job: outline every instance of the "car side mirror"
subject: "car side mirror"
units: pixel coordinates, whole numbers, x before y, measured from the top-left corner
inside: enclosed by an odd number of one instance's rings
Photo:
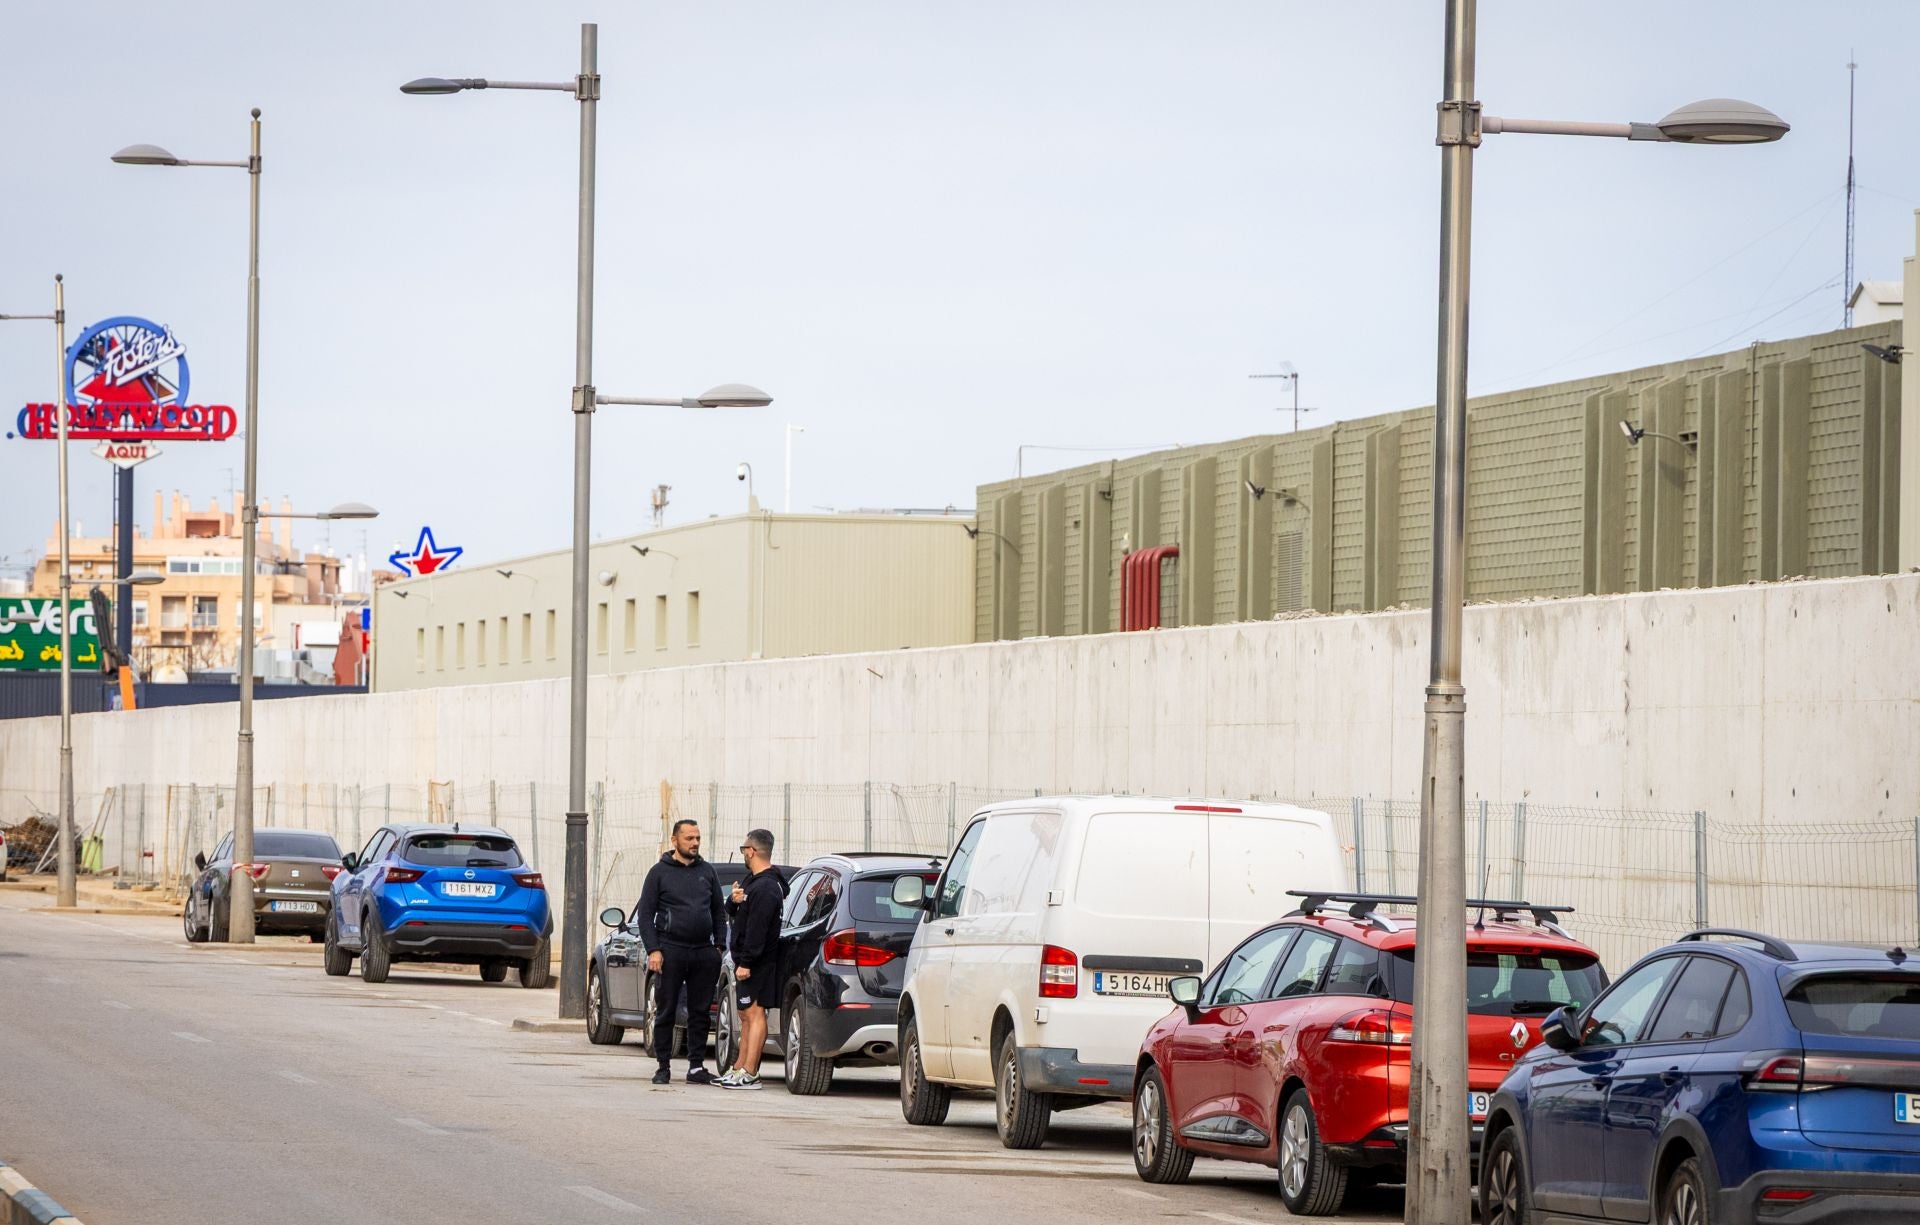
[[[896,904],[917,909],[926,909],[929,895],[927,881],[921,876],[912,872],[895,877],[891,889],[891,899]]]
[[[1569,1025],[1571,1019],[1568,1011],[1564,1006],[1555,1009],[1542,1019],[1540,1034],[1543,1042],[1554,1049],[1564,1052],[1575,1051],[1581,1042]]]
[[[343,855],[341,862],[344,868],[350,872],[356,871],[359,865],[359,858],[357,852],[349,852]]]
[[[624,927],[626,917],[625,911],[617,907],[609,907],[600,912],[599,919],[604,925],[615,928]]]
[[[1197,1020],[1199,1013],[1198,1005],[1201,989],[1201,979],[1196,976],[1178,976],[1169,980],[1167,990],[1170,999],[1183,1008],[1190,1020]]]
[[[193,861],[197,869],[204,870],[207,866],[207,861],[204,852],[196,852]]]

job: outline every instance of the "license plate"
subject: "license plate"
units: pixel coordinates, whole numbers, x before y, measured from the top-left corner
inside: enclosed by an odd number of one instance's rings
[[[269,903],[269,909],[274,912],[289,913],[318,913],[320,908],[318,902],[308,901],[284,901],[276,900]]]
[[[1920,1124],[1920,1094],[1897,1092],[1894,1096],[1894,1122],[1906,1124]]]
[[[1095,971],[1094,976],[1094,993],[1104,995],[1140,997],[1165,996],[1171,975],[1120,971]]]
[[[1486,1092],[1470,1092],[1469,1097],[1469,1110],[1470,1118],[1474,1120],[1484,1120],[1488,1112],[1490,1103],[1490,1094]]]
[[[470,882],[445,882],[442,886],[443,896],[459,897],[492,898],[496,892],[496,885],[492,883]]]

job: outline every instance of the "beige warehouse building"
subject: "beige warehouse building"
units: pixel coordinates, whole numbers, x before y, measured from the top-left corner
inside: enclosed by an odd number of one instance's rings
[[[594,543],[590,552],[589,668],[594,675],[680,665],[956,644],[973,641],[973,519],[959,514],[786,514],[760,510]],[[571,552],[565,549],[502,561],[462,563],[455,569],[379,588],[374,605],[373,685],[381,691],[564,677],[569,671]]]

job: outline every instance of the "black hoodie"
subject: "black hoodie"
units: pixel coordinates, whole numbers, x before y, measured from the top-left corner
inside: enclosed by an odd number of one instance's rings
[[[637,920],[642,941],[648,952],[657,951],[663,944],[678,947],[715,947],[723,930],[723,898],[717,874],[706,860],[696,857],[691,863],[683,863],[669,850],[648,872],[638,907]]]

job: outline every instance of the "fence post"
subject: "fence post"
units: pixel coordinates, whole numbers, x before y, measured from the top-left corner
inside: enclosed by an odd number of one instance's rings
[[[497,785],[497,780],[489,779],[489,798],[488,802],[489,824],[499,828]]]
[[[361,833],[362,825],[362,811],[364,799],[364,785],[354,783],[352,793],[352,812],[353,816],[352,835],[352,846],[357,847],[362,845]]]
[[[1386,846],[1388,881],[1388,893],[1394,895],[1399,895],[1397,884],[1397,871],[1393,811],[1393,800],[1383,800],[1383,814],[1386,833]]]
[[[1694,872],[1695,880],[1694,924],[1696,928],[1705,928],[1708,923],[1708,886],[1707,871],[1706,812],[1697,809],[1694,814],[1695,856]]]
[[[708,829],[718,829],[718,815],[719,783],[709,783],[709,816]]]
[[[1478,802],[1479,836],[1479,897],[1483,899],[1488,897],[1488,830],[1489,802],[1483,798]]]
[[[1514,893],[1517,900],[1525,900],[1526,840],[1526,803],[1522,801],[1514,803]]]
[[[869,779],[863,785],[863,850],[872,851],[872,783]]]
[[[1915,817],[1915,891],[1916,917],[1920,919],[1920,816]]]
[[[382,824],[390,822],[392,818],[391,797],[391,782],[384,784],[383,811]]]
[[[1364,834],[1365,812],[1364,800],[1354,796],[1350,801],[1351,816],[1354,833],[1354,885],[1356,893],[1364,893],[1366,889],[1365,840]]]
[[[138,810],[136,842],[136,877],[143,880],[150,879],[149,866],[145,840],[146,794],[146,787],[143,781],[138,786]]]
[[[954,845],[954,837],[957,807],[957,781],[950,781],[948,791],[948,797],[945,850],[950,852]]]
[[[597,910],[598,894],[601,884],[604,818],[604,781],[596,781],[593,786],[590,804],[592,828],[592,878],[588,883],[589,914]]]
[[[783,809],[781,845],[787,849],[787,854],[792,855],[791,827],[792,819],[792,783],[783,783]]]

